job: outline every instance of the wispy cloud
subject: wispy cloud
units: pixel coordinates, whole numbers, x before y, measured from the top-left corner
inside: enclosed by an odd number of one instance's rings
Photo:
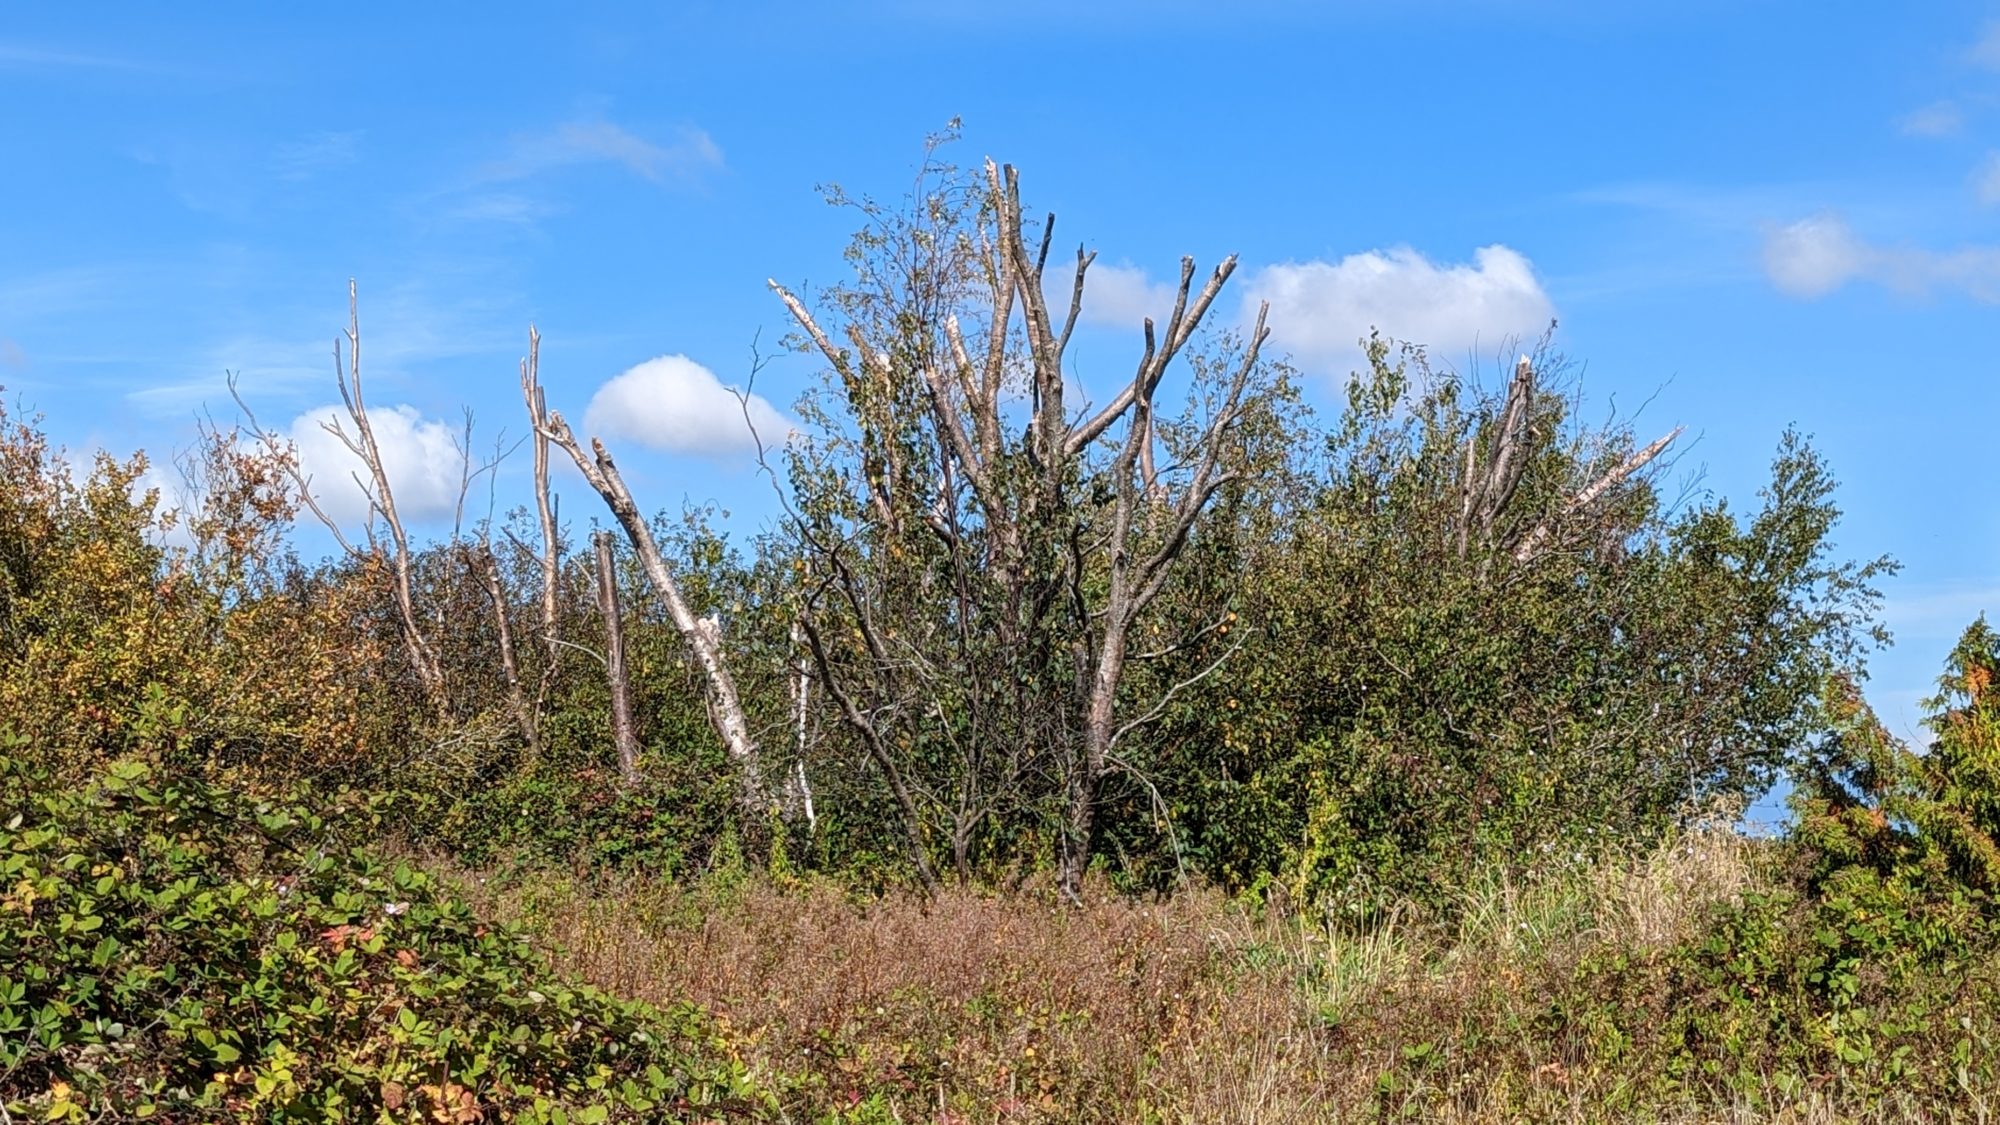
[[[650,140],[607,120],[569,121],[549,131],[516,135],[507,155],[482,167],[476,175],[477,181],[491,183],[521,180],[564,167],[598,162],[616,164],[645,179],[658,183],[687,179],[722,166],[724,155],[706,131],[685,125],[664,141]]]
[[[349,165],[357,159],[361,135],[360,131],[320,131],[278,147],[272,155],[272,170],[278,179],[290,182],[304,181],[325,172]]]
[[[87,69],[138,72],[161,72],[164,68],[148,62],[119,57],[79,52],[45,46],[10,42],[0,42],[0,70],[42,70]]]
[[[1565,200],[1581,204],[1621,208],[1652,214],[1683,227],[1735,236],[1753,229],[1760,220],[1797,209],[1800,200],[1821,197],[1836,186],[1833,182],[1801,181],[1722,185],[1667,181],[1631,181],[1597,186],[1567,194]]]
[[[532,228],[541,221],[564,210],[560,205],[524,194],[509,192],[497,192],[474,196],[447,211],[448,217],[475,222],[491,222]]]
[[[1953,136],[1960,132],[1964,124],[1964,112],[1955,101],[1945,100],[1925,106],[1906,115],[1898,121],[1899,131],[1907,136],[1935,139]]]
[[[280,339],[264,336],[240,335],[207,346],[194,355],[166,365],[162,375],[124,393],[125,403],[149,415],[163,417],[223,407],[229,400],[228,381],[233,374],[252,399],[295,398],[332,384],[330,340]]]
[[[1989,152],[1976,171],[1973,178],[1973,184],[1976,195],[1982,205],[1993,206],[2000,203],[2000,152]]]
[[[151,416],[170,416],[229,404],[228,380],[232,372],[252,406],[287,409],[327,395],[334,384],[332,345],[345,318],[344,307],[331,304],[324,308],[290,308],[269,313],[249,329],[220,334],[169,363],[154,362],[145,383],[120,387],[127,405]],[[441,276],[379,288],[363,287],[361,295],[364,377],[384,397],[421,379],[430,364],[472,356],[510,357],[517,352],[524,319],[510,298],[492,295],[490,284],[471,297],[459,295],[458,278]]]
[[[1958,291],[1981,303],[2000,304],[2000,245],[1970,244],[1945,251],[1880,244],[1864,239],[1840,214],[1829,212],[1766,230],[1763,247],[1763,263],[1767,277],[1780,291],[1806,300],[1827,295],[1854,281],[1869,281],[1903,293],[1921,296],[1939,290]]]
[[[66,267],[0,279],[0,327],[18,331],[21,326],[54,321],[96,311],[130,301],[154,286],[172,282],[172,271],[152,263],[107,263]]]
[[[2000,612],[2000,582],[1987,583],[1958,583],[1920,587],[1886,598],[1883,608],[1883,618],[1899,642],[1954,642],[1980,615]]]
[[[260,155],[256,147],[234,139],[172,137],[156,139],[130,152],[133,159],[162,171],[165,188],[187,209],[238,221],[252,216],[264,187],[258,168]]]
[[[1977,65],[1990,69],[2000,70],[2000,20],[1991,20],[1986,23],[1977,39],[1966,54],[1969,60]]]

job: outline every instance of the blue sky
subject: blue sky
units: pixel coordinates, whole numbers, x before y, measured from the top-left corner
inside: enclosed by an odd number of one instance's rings
[[[767,502],[742,449],[713,426],[714,383],[742,380],[759,334],[769,352],[787,325],[764,280],[834,281],[852,218],[817,201],[817,182],[893,197],[908,184],[924,135],[962,116],[961,160],[992,156],[1022,166],[1030,206],[1060,213],[1060,242],[1087,241],[1104,267],[1087,357],[1120,357],[1180,255],[1242,254],[1241,292],[1276,297],[1279,341],[1300,360],[1316,400],[1331,406],[1354,339],[1373,323],[1460,362],[1553,315],[1596,403],[1645,404],[1640,429],[1691,428],[1679,465],[1713,490],[1748,502],[1787,423],[1813,434],[1844,480],[1843,550],[1901,558],[1888,610],[1900,644],[1877,660],[1872,696],[1906,733],[1956,631],[2000,599],[1987,440],[2000,407],[1991,336],[2000,282],[2000,6],[1681,1],[1676,3],[1458,2],[1024,3],[570,5],[566,12],[499,5],[9,6],[0,33],[0,380],[72,448],[169,450],[188,441],[201,406],[228,414],[223,372],[235,370],[264,421],[312,439],[311,413],[333,400],[329,353],[351,276],[361,281],[368,390],[399,446],[412,508],[441,512],[440,451],[463,406],[519,434],[514,368],[530,321],[540,325],[551,404],[610,433],[647,503],[713,500],[753,515]],[[788,359],[767,369],[757,389],[782,413],[811,372]]]

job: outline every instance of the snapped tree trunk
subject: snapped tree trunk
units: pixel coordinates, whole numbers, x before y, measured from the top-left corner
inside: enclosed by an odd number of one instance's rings
[[[834,597],[806,601],[820,681],[895,793],[921,876],[931,882],[925,847],[931,824],[947,819],[953,863],[964,874],[976,825],[1010,802],[1031,801],[1058,827],[1057,862],[1064,894],[1077,898],[1108,771],[1138,772],[1115,753],[1120,736],[1162,714],[1160,705],[1133,719],[1120,715],[1127,640],[1164,587],[1196,524],[1220,488],[1235,477],[1235,429],[1266,332],[1261,312],[1232,379],[1206,399],[1211,419],[1155,419],[1154,398],[1174,361],[1191,343],[1237,265],[1226,257],[1200,285],[1193,259],[1185,257],[1164,329],[1143,321],[1143,353],[1131,381],[1100,408],[1066,406],[1065,353],[1082,310],[1093,253],[1079,246],[1068,287],[1069,308],[1052,314],[1044,273],[1053,238],[1053,214],[1029,245],[1017,173],[989,161],[977,217],[951,209],[949,191],[924,195],[916,218],[856,240],[868,282],[835,304],[848,321],[829,334],[797,295],[770,281],[807,341],[829,363],[853,429],[832,509],[851,510],[868,534],[834,533],[795,513],[794,528]],[[934,650],[875,621],[882,596],[909,590],[911,560],[936,557],[923,598],[948,597],[955,608],[930,636],[950,637],[948,650]],[[1131,427],[1113,452],[1098,444],[1123,419]],[[879,294],[878,278],[908,279],[909,293]],[[1205,367],[1195,378],[1221,383],[1230,370]],[[966,338],[958,312],[985,340]],[[944,695],[958,714],[934,712]],[[834,644],[846,651],[837,663],[824,650]],[[911,466],[934,457],[935,471]]]
[[[651,584],[665,604],[674,625],[704,673],[710,717],[739,776],[739,802],[747,813],[761,815],[768,805],[759,747],[755,740],[721,644],[719,622],[697,618],[685,598],[646,521],[603,442],[592,438],[590,455],[586,453],[559,412],[549,412],[538,432],[567,453],[585,478],[606,503],[632,545]]]
[[[592,536],[595,559],[597,597],[605,625],[605,659],[611,706],[611,722],[621,778],[628,785],[639,781],[639,742],[632,713],[630,688],[616,579],[613,541],[610,531],[596,531]]]

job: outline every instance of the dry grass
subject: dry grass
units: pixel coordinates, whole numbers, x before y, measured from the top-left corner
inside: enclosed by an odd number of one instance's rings
[[[1280,928],[1254,919],[1210,892],[1189,892],[1159,901],[1125,900],[1099,887],[1084,910],[1063,907],[1046,894],[993,895],[950,889],[928,900],[901,893],[860,904],[826,884],[781,888],[756,880],[720,893],[631,881],[582,885],[558,880],[506,885],[480,882],[461,871],[456,878],[488,912],[524,921],[555,948],[565,967],[611,991],[660,1001],[691,1000],[715,1011],[752,1044],[751,1053],[774,1071],[812,1076],[805,1100],[836,1107],[882,1091],[902,1121],[1322,1121],[1333,1067],[1326,1037],[1305,1017],[1295,958],[1275,938]]]
[[[1160,901],[1121,898],[1100,887],[1082,910],[1060,906],[1046,893],[991,894],[954,888],[929,899],[899,894],[859,902],[829,885],[710,880],[689,889],[638,880],[582,883],[559,877],[487,882],[471,871],[448,871],[484,911],[528,924],[566,968],[613,992],[665,1002],[691,1000],[718,1012],[770,1074],[798,1076],[793,1105],[805,1115],[858,1106],[883,1121],[1297,1123],[1370,1119],[1416,1110],[1422,1120],[1605,1121],[1607,1106],[1630,1105],[1628,1076],[1565,1064],[1561,1043],[1528,1030],[1554,987],[1588,951],[1614,944],[1639,956],[1690,935],[1708,907],[1758,883],[1758,845],[1725,830],[1706,830],[1629,863],[1588,865],[1525,886],[1498,879],[1467,892],[1459,925],[1448,931],[1398,920],[1358,935],[1318,922],[1260,917],[1209,891],[1189,890]],[[1771,1091],[1761,1113],[1744,1104],[1649,1105],[1647,1121],[1851,1121],[1823,1091],[1789,1099]],[[1485,1035],[1476,1064],[1412,1069],[1409,1053],[1476,1022]],[[1889,1107],[1866,1120],[1924,1120],[1920,1107]],[[1390,1071],[1404,1077],[1392,1091],[1380,1085]]]

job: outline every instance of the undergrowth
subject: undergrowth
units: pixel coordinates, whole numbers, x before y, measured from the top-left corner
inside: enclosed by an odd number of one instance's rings
[[[363,810],[320,810],[116,762],[83,787],[61,787],[16,761],[0,766],[0,1120],[74,1122],[106,1120],[428,1120],[446,1122],[768,1119],[776,1098],[745,1066],[724,1026],[684,1001],[650,1006],[565,982],[509,927],[485,922],[424,872],[350,844],[368,825]]]
[[[1295,917],[1199,888],[1141,900],[1097,888],[1082,909],[1061,904],[1049,887],[1001,893],[959,888],[932,896],[852,894],[837,885],[721,869],[691,883],[442,868],[485,911],[521,922],[563,967],[619,994],[695,1002],[726,1017],[757,1067],[796,1076],[782,1099],[796,1117],[841,1111],[880,1121],[938,1122],[1705,1121],[1984,1120],[2000,1087],[2000,962],[1976,918],[1909,901],[1808,898],[1795,893],[1797,848],[1715,827],[1689,831],[1646,855],[1578,857],[1535,878],[1475,881],[1449,916],[1395,915],[1359,930],[1328,916]],[[1915,931],[1957,935],[1942,944],[1913,941]]]

